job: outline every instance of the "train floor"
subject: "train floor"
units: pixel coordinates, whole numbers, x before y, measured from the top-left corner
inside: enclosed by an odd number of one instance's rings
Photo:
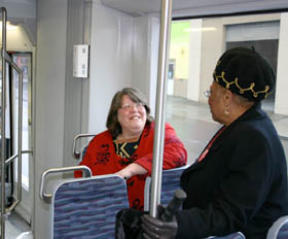
[[[179,97],[169,96],[167,97],[166,116],[166,121],[170,123],[175,129],[178,135],[184,143],[188,152],[188,163],[190,164],[194,161],[205,146],[211,137],[220,126],[220,125],[212,120],[208,104],[204,103],[198,103]],[[33,237],[29,231],[31,230],[28,224],[24,222],[20,217],[12,214],[6,220],[6,239],[32,239]],[[288,116],[279,115],[273,114],[273,102],[267,101],[262,106],[265,111],[269,114],[277,129],[279,134],[288,137]],[[288,147],[287,143],[286,148]]]
[[[209,107],[207,103],[200,103],[185,99],[181,97],[169,96],[167,98],[166,119],[175,129],[178,135],[182,140],[187,149],[188,155],[188,163],[193,163],[197,157],[213,135],[220,125],[212,119]],[[288,153],[288,116],[273,113],[274,109],[274,102],[270,100],[264,100],[261,108],[265,110],[272,120],[278,132],[278,134],[286,138],[282,140],[286,153]]]
[[[14,212],[11,213],[11,214],[7,216],[7,218],[5,222],[5,238],[8,239],[32,239],[33,237],[31,231],[30,225],[23,219],[17,214]]]

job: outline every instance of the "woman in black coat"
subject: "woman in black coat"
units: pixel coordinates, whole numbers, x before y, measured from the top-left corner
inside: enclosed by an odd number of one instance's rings
[[[288,213],[287,174],[287,168],[283,148],[272,122],[262,110],[260,101],[269,95],[274,86],[275,76],[269,64],[256,52],[252,49],[242,48],[234,48],[224,53],[217,63],[213,76],[214,80],[210,88],[209,104],[212,116],[214,120],[224,125],[215,135],[203,151],[196,162],[190,168],[186,169],[181,177],[181,186],[188,195],[183,204],[183,210],[178,212],[173,222],[166,223],[147,215],[143,216],[143,222],[144,238],[176,238],[183,239],[204,238],[212,235],[223,236],[240,230],[247,238],[255,239],[266,238],[268,229],[276,219]]]

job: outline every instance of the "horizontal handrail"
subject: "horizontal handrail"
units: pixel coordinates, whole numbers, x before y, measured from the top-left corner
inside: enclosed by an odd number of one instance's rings
[[[6,160],[5,161],[5,165],[8,165],[9,164],[18,157],[18,154],[15,154],[13,155]]]
[[[46,176],[47,178],[48,174],[57,173],[61,173],[66,172],[80,170],[84,172],[83,177],[90,177],[92,176],[92,172],[90,168],[86,166],[82,165],[80,166],[76,166],[57,168],[52,168],[47,170],[42,173],[40,187],[40,198],[46,202],[47,203],[51,203],[52,195],[45,192],[44,186],[46,185]]]
[[[80,157],[81,152],[77,151],[76,146],[78,139],[84,138],[87,137],[92,137],[96,135],[97,134],[90,134],[87,133],[83,134],[79,134],[74,137],[73,142],[73,156],[75,159],[79,159]]]
[[[22,70],[17,65],[12,59],[6,51],[5,53],[4,51],[3,56],[6,61],[7,62],[8,62],[15,71],[19,74],[23,74]]]
[[[22,184],[18,183],[17,188],[17,193],[18,199],[17,199],[8,207],[7,207],[5,212],[8,213],[12,211],[20,202],[22,191]],[[6,160],[5,161],[5,165],[8,165],[9,164],[19,156],[18,153],[10,157]],[[33,153],[32,150],[25,150],[21,151],[21,154],[31,154]],[[20,194],[20,198],[19,196]]]
[[[5,165],[7,165],[11,163],[12,161],[18,157],[18,154],[15,154],[13,155],[7,159],[5,161]],[[22,153],[20,154],[32,154],[32,150],[24,150],[20,152]]]
[[[13,205],[10,205],[7,209],[6,207],[5,213],[8,213],[12,211],[20,202],[20,200],[18,199],[16,200],[11,204]]]

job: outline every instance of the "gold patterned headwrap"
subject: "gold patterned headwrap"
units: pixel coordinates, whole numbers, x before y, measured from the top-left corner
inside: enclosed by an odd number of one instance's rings
[[[246,48],[242,47],[237,47],[239,48],[234,48],[227,51],[221,56],[217,64],[213,74],[213,78],[218,84],[234,93],[242,96],[246,98],[251,101],[260,101],[265,98],[271,93],[275,83],[275,76],[273,71],[271,67],[267,61],[253,49]]]

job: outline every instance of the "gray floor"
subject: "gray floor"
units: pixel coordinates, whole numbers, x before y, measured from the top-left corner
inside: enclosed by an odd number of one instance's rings
[[[166,119],[175,129],[177,133],[184,143],[188,152],[188,163],[192,163],[196,159],[211,137],[220,126],[220,125],[212,120],[208,104],[198,103],[184,99],[184,98],[168,96],[167,98],[166,115]],[[16,215],[12,214],[6,219],[6,239],[30,239],[34,237],[29,232],[30,228],[29,225]],[[285,136],[283,142],[288,153],[288,145],[287,141],[288,135],[288,116],[279,115],[273,114],[273,103],[269,102],[265,102],[263,105],[263,109],[269,114],[275,125],[280,135]]]
[[[33,238],[30,232],[30,225],[26,222],[20,217],[15,213],[10,213],[12,214],[8,215],[5,223],[5,238],[8,239],[31,239]]]
[[[192,163],[196,158],[205,146],[209,140],[217,130],[221,126],[212,120],[209,109],[208,104],[197,103],[178,97],[171,97],[170,95],[167,99],[166,120],[168,122],[174,127],[178,135],[182,140],[187,150],[188,154],[188,163]]]
[[[188,100],[180,97],[168,96],[167,99],[166,115],[166,119],[175,129],[178,135],[182,140],[186,147],[188,154],[188,163],[194,162],[197,157],[208,142],[211,137],[220,126],[220,125],[212,120],[209,107],[207,103],[199,103]],[[280,115],[273,113],[273,108],[274,106],[273,101],[264,101],[262,104],[262,108],[266,111],[272,120],[277,130],[279,135],[282,136],[282,141],[287,156],[288,154],[288,116]]]

